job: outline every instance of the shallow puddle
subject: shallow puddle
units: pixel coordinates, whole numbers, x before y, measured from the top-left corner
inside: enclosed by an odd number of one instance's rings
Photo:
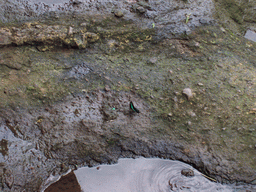
[[[110,165],[101,165],[97,167],[89,168],[88,167],[80,168],[74,172],[78,182],[83,192],[170,192],[174,191],[191,192],[212,192],[219,191],[224,192],[243,191],[245,186],[225,185],[214,182],[214,179],[203,175],[192,167],[184,163],[178,161],[166,160],[155,158],[145,159],[147,158],[139,158],[137,159],[119,159],[118,164]],[[181,173],[183,169],[188,170],[195,176],[185,176]],[[51,187],[55,192],[62,191],[63,192],[63,187],[60,191],[59,188],[52,188],[53,185],[47,188]],[[55,183],[62,182],[63,179],[61,179]],[[45,192],[50,192],[46,188]],[[73,186],[73,183],[69,184]]]
[[[121,192],[157,192],[164,191],[162,192],[173,191],[208,191],[221,191],[225,192],[232,191],[231,187],[212,182],[207,179],[203,176],[198,171],[194,170],[194,176],[190,177],[183,176],[180,172],[184,169],[193,169],[192,167],[184,163],[177,161],[165,160],[156,158],[152,159],[138,158],[140,159],[120,159],[116,165],[103,165],[93,168],[80,168],[74,172],[84,192]]]

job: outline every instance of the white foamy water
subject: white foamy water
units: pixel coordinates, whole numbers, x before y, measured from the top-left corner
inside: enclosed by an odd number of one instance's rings
[[[136,159],[120,159],[116,165],[101,165],[98,167],[90,168],[86,167],[78,169],[74,172],[83,191],[84,192],[169,192],[173,191],[180,192],[227,192],[236,191],[233,186],[212,182],[201,175],[201,173],[184,163],[178,161],[166,160],[155,158],[150,159],[142,158]],[[181,170],[187,168],[194,169],[195,176],[191,177],[186,177],[181,174]]]

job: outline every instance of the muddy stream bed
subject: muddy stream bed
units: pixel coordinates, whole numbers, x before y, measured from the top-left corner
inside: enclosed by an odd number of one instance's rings
[[[207,0],[134,1],[130,0],[116,1],[67,1],[63,2],[12,0],[6,2],[0,0],[0,171],[0,192],[21,191],[32,192],[41,191],[49,177],[58,177],[72,170],[83,167],[96,167],[102,164],[116,164],[120,158],[157,157],[164,159],[181,161],[220,183],[231,185],[244,186],[243,190],[253,191],[256,184],[256,62],[256,43],[250,37],[254,37],[256,18],[254,14],[255,2],[249,1],[245,6],[234,0],[211,1]]]

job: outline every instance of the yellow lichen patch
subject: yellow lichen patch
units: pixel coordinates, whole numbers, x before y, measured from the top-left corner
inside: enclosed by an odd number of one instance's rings
[[[97,41],[97,39],[98,41],[100,37],[98,36],[100,35],[90,32],[86,32],[84,35],[85,39],[87,39],[89,43],[90,41],[92,43]]]

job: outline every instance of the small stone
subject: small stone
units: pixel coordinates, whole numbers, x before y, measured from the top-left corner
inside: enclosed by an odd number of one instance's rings
[[[188,100],[192,99],[193,98],[193,94],[191,89],[190,88],[187,88],[183,89],[182,93],[186,96]]]
[[[222,26],[220,29],[224,34],[226,31]]]
[[[174,72],[171,70],[169,70],[169,73],[172,74]]]
[[[110,91],[110,88],[107,84],[105,87],[105,91],[107,92]]]
[[[203,86],[203,83],[199,83],[196,85],[200,86]]]
[[[216,65],[220,68],[221,68],[225,67],[221,64],[218,64]]]
[[[151,58],[146,62],[149,64],[156,64],[157,60],[157,58],[155,57]]]
[[[80,26],[82,27],[86,27],[87,25],[87,23],[81,23]]]
[[[119,47],[120,43],[118,41],[114,40],[109,40],[107,43],[108,47],[110,48],[114,48]]]
[[[68,35],[72,35],[73,33],[73,29],[74,28],[70,27],[69,26]]]
[[[190,121],[188,121],[187,124],[189,126],[191,126],[192,122]]]
[[[124,16],[123,11],[121,10],[116,10],[114,13],[116,17],[120,17],[119,18]]]
[[[189,116],[194,117],[197,115],[192,111],[189,111],[187,112]]]
[[[71,2],[75,5],[78,5],[82,3],[81,1],[77,0],[73,0],[73,2]]]
[[[187,177],[193,177],[194,175],[194,171],[191,169],[183,169],[181,172],[181,174]]]
[[[139,6],[139,8],[138,6],[136,10],[140,13],[142,14],[146,12],[146,9],[141,6]]]
[[[40,25],[35,25],[35,28],[39,29],[43,27]]]
[[[225,127],[221,129],[223,130],[223,131],[227,129]]]
[[[168,116],[171,117],[174,115],[171,113],[169,113]]]
[[[210,25],[213,21],[212,20],[207,18],[208,19],[204,18],[199,19],[199,22],[203,25]]]
[[[200,47],[200,46],[199,42],[195,42],[194,45],[196,47]]]
[[[156,11],[147,10],[146,15],[145,13],[145,17],[150,18],[148,19],[153,19],[158,16],[158,12]]]

